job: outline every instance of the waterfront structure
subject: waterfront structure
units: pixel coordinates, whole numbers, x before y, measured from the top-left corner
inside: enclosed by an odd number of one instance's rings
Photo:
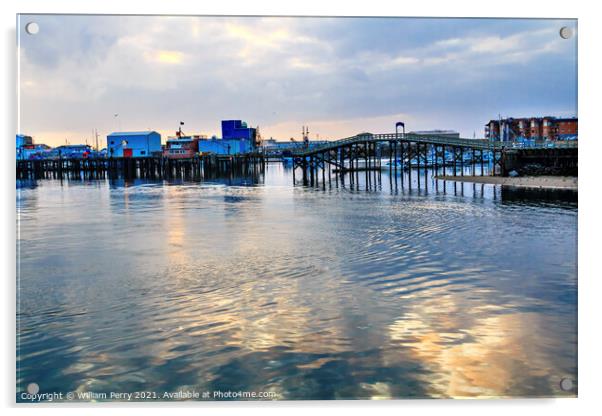
[[[312,148],[325,145],[330,142],[326,140],[319,140],[309,141],[306,143],[303,141],[296,141],[292,140],[286,141],[277,141],[273,139],[269,139],[262,142],[261,150],[264,154],[276,157],[281,156],[285,156],[290,155],[291,152],[298,149]]]
[[[566,118],[547,116],[543,117],[510,118],[491,120],[485,125],[485,138],[489,140],[506,142],[511,141],[536,140],[578,140],[578,120],[576,117]]]
[[[19,148],[26,145],[32,145],[33,143],[33,138],[30,136],[21,134],[17,134],[16,137],[16,148]]]
[[[219,155],[231,155],[251,152],[254,148],[251,140],[239,138],[227,139],[214,137],[210,139],[201,139],[198,143],[199,152],[204,153],[209,153]]]
[[[255,147],[257,138],[257,130],[254,128],[248,127],[246,122],[239,120],[221,120],[222,135],[222,139],[226,140],[235,139],[243,139],[248,140],[252,142],[252,146]]]
[[[382,150],[388,147],[389,162],[387,166],[391,170],[414,168],[418,179],[424,168],[424,177],[428,176],[428,168],[432,167],[436,173],[441,168],[445,173],[448,167],[452,169],[454,177],[460,169],[460,175],[464,176],[466,164],[474,177],[476,173],[476,166],[480,164],[480,174],[484,175],[484,167],[487,162],[489,174],[507,176],[510,170],[516,170],[529,164],[535,164],[571,175],[576,175],[577,164],[578,142],[559,141],[547,143],[539,142],[528,148],[523,148],[522,143],[506,143],[480,139],[453,138],[436,135],[427,135],[405,134],[401,136],[396,132],[383,134],[362,133],[352,137],[330,142],[326,145],[308,149],[304,148],[293,151],[293,181],[295,181],[295,170],[301,169],[304,185],[313,185],[318,183],[318,171],[322,172],[322,183],[325,187],[327,177],[330,182],[331,167],[340,173],[378,171],[382,169]],[[408,169],[408,175],[411,182],[412,169]],[[402,161],[400,166],[393,162]]]
[[[155,131],[146,131],[142,132],[116,132],[112,133],[107,136],[107,148],[108,156],[113,157],[148,157],[162,152],[161,141],[161,135]]]
[[[307,144],[301,141],[277,141],[273,139],[269,139],[263,142],[262,147],[267,150],[268,149],[284,149],[301,148],[308,147],[310,148],[315,146],[327,144],[329,142],[326,140],[319,140],[309,141]]]
[[[33,147],[33,137],[21,134],[16,134],[16,158],[21,160],[27,158],[24,153],[26,149]]]
[[[198,142],[198,152],[206,154],[227,155],[232,155],[249,153],[255,150],[258,146],[258,134],[256,128],[248,127],[246,122],[239,120],[221,120],[222,138],[215,137],[209,138],[200,138]]]
[[[179,135],[177,136],[168,138],[163,153],[164,156],[170,158],[191,158],[198,154],[199,150],[199,140],[206,140],[206,136],[197,135],[191,136],[183,136]]]
[[[86,144],[77,144],[69,145],[65,145],[59,146],[49,151],[48,156],[50,158],[57,158],[76,159],[87,158],[92,152],[92,147]]]
[[[50,157],[52,151],[51,147],[45,144],[35,144],[31,143],[17,148],[17,159],[25,160],[34,159],[42,159]]]
[[[432,135],[453,138],[460,138],[460,133],[453,130],[441,130],[435,129],[437,130],[431,130],[413,131],[408,133],[409,134],[422,135]]]
[[[83,176],[92,179],[124,177],[129,179],[140,178],[153,179],[168,178],[213,178],[217,175],[246,174],[258,175],[264,171],[265,165],[265,158],[261,155],[254,153],[224,156],[212,154],[199,155],[192,158],[176,158],[164,157],[160,154],[149,157],[133,157],[107,158],[95,157],[94,153],[89,153],[89,157],[56,157],[40,159],[16,160],[16,171],[18,179],[35,178],[39,179],[51,176],[60,177],[73,175],[79,177]]]

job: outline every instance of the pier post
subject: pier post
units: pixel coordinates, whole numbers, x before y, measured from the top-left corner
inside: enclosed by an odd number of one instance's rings
[[[408,175],[409,185],[411,189],[411,184],[412,180],[411,176],[412,172],[412,157],[413,153],[412,148],[412,143],[408,141],[407,146],[407,150],[406,148],[408,163]]]
[[[325,173],[326,167],[325,156],[326,158],[325,153],[322,153],[322,177],[323,185],[324,187],[326,182]]]
[[[471,160],[472,166],[472,176],[475,176],[476,170],[475,152],[475,150],[476,149],[472,148],[472,156]]]
[[[426,182],[428,175],[428,161],[429,163],[428,156],[428,146],[430,146],[426,143],[424,143],[424,166],[425,182]]]

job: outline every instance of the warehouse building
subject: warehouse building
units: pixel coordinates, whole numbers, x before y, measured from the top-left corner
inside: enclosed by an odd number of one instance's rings
[[[222,138],[213,137],[208,139],[202,137],[198,142],[198,151],[202,153],[208,153],[222,155],[230,155],[253,152],[258,145],[257,140],[257,128],[248,127],[246,122],[239,120],[222,120],[221,124],[222,132]]]
[[[107,136],[107,153],[109,157],[147,157],[155,155],[160,155],[162,151],[161,142],[161,135],[155,131],[146,131],[144,132],[116,132],[112,133]]]
[[[16,148],[19,148],[23,146],[29,145],[33,145],[33,138],[30,136],[25,135],[21,134],[17,134],[16,137]]]
[[[212,138],[210,139],[202,139],[198,141],[199,152],[204,153],[210,153],[222,155],[230,155],[250,152],[253,150],[252,141],[248,139],[226,139]]]
[[[246,122],[239,120],[222,120],[221,124],[222,130],[222,139],[225,140],[238,140],[236,139],[246,140],[250,142],[253,149],[257,146],[257,130],[254,128],[248,127]]]

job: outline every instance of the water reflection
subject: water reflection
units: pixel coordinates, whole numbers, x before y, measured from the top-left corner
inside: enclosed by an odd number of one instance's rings
[[[38,382],[42,391],[175,391],[179,389],[273,391],[283,399],[543,396],[576,395],[559,389],[560,378],[576,378],[576,203],[562,199],[542,201],[508,194],[505,189],[486,185],[446,183],[429,178],[426,186],[409,186],[409,177],[392,192],[389,177],[371,178],[367,192],[361,180],[323,188],[292,187],[291,171],[269,164],[261,181],[242,182],[98,182],[44,181],[21,187],[16,199],[21,218],[19,338],[17,390],[21,392],[30,381]]]

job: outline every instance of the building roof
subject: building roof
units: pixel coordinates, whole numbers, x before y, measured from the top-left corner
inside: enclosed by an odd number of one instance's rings
[[[154,131],[144,131],[140,132],[114,132],[108,135],[108,137],[111,136],[145,136],[151,134],[159,134],[158,132]]]
[[[197,139],[199,138],[194,138],[190,136],[183,136],[181,137],[169,137],[167,140],[167,142],[171,143],[176,142],[191,142],[195,139],[199,140]]]
[[[452,130],[442,130],[436,129],[434,130],[427,130],[413,131],[409,133],[411,134],[459,134],[459,132]]]
[[[90,145],[84,144],[69,144],[67,145],[61,145],[56,147],[56,149],[73,148],[82,148],[91,147]]]

